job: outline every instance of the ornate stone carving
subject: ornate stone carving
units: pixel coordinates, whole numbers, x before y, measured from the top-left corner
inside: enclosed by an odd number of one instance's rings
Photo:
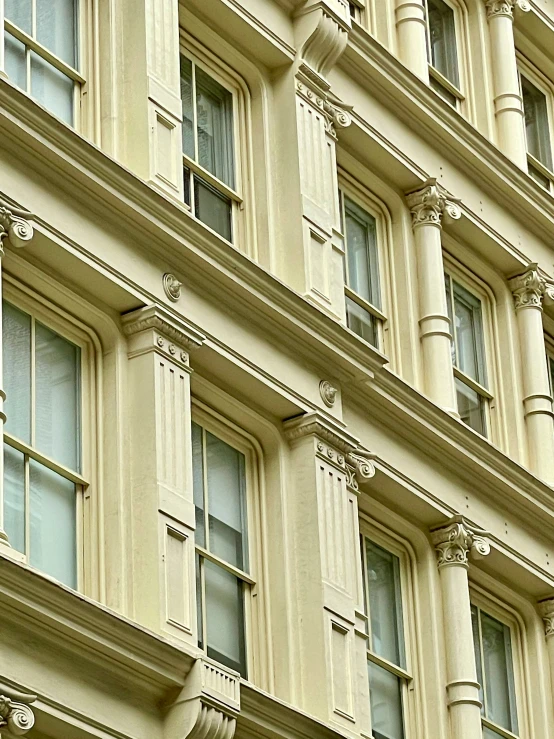
[[[127,336],[131,337],[150,330],[157,332],[156,343],[161,349],[167,344],[169,352],[173,355],[178,354],[178,349],[192,350],[201,346],[205,337],[194,328],[183,321],[178,321],[160,305],[153,304],[136,310],[122,316],[123,331]]]
[[[500,16],[508,17],[513,20],[514,11],[516,7],[524,12],[528,12],[531,7],[527,0],[486,0],[486,4],[487,18],[489,19]]]
[[[514,298],[515,309],[532,307],[542,309],[543,302],[543,298],[546,294],[550,299],[554,299],[554,286],[540,274],[536,263],[531,263],[524,273],[513,278],[509,282]]]
[[[168,298],[173,302],[177,302],[181,296],[181,291],[182,283],[171,273],[166,273],[163,275],[162,282],[164,291]]]
[[[0,256],[4,255],[3,244],[4,240],[8,238],[13,247],[22,248],[32,239],[34,231],[32,226],[28,219],[33,216],[30,212],[14,208],[0,200]]]
[[[434,528],[432,532],[432,541],[437,551],[438,567],[453,565],[468,567],[469,554],[477,559],[488,555],[490,551],[490,545],[486,537],[488,533],[469,524],[463,516],[454,516],[446,525]]]
[[[346,459],[347,485],[355,491],[358,491],[360,483],[372,478],[375,474],[375,467],[372,460],[373,454],[359,446],[356,452],[348,455]]]
[[[545,636],[548,638],[554,636],[554,597],[540,602],[538,605],[539,612],[543,620],[545,627]]]
[[[21,693],[12,689],[0,683],[0,736],[3,726],[12,736],[22,736],[28,732],[33,726],[35,722],[35,718],[30,705],[36,700],[36,696],[31,694]]]
[[[415,191],[408,193],[406,199],[412,215],[413,228],[426,225],[434,225],[441,226],[444,213],[454,220],[461,218],[460,200],[454,197],[434,178],[429,178],[421,188]]]
[[[326,380],[322,380],[319,385],[320,395],[322,399],[326,406],[331,407],[334,405],[338,391],[330,382]]]
[[[308,2],[296,15],[296,37],[305,40],[299,44],[300,50],[300,57],[303,64],[309,68],[305,71],[310,77],[310,70],[318,81],[325,80],[326,76],[336,63],[346,48],[348,40],[348,33],[351,26],[349,12],[347,3],[342,0],[324,0],[324,2]]]
[[[297,80],[296,85],[297,93],[303,97],[311,104],[320,110],[324,117],[326,131],[336,137],[336,129],[348,127],[351,123],[351,118],[348,112],[353,108],[342,103],[336,98],[330,94],[323,95],[314,91],[311,87],[300,80]]]

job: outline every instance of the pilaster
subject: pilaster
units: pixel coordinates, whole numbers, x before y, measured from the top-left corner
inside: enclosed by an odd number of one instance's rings
[[[293,534],[295,567],[302,577],[297,586],[296,601],[298,624],[300,678],[299,683],[302,687],[302,708],[325,722],[330,722],[347,734],[369,733],[369,700],[367,684],[367,629],[362,586],[357,500],[359,483],[372,477],[375,472],[370,453],[358,448],[358,441],[347,432],[344,427],[315,412],[285,422],[284,430],[290,445],[293,483],[290,516],[290,524]]]
[[[550,484],[554,484],[554,424],[548,366],[546,356],[542,315],[544,295],[553,291],[539,272],[536,264],[531,264],[524,273],[511,279],[509,284],[513,292],[520,342],[523,389],[523,402],[528,438],[529,466],[533,472]]]
[[[5,735],[4,730],[7,732],[6,737],[24,736],[31,730],[35,722],[35,717],[30,704],[35,702],[37,696],[17,691],[4,684],[0,683],[0,739]]]
[[[408,68],[425,82],[429,83],[429,66],[427,53],[426,14],[424,0],[396,0],[396,23],[399,53],[401,59]]]
[[[194,597],[195,557],[194,533],[195,519],[192,485],[190,378],[189,352],[202,344],[203,336],[185,322],[178,321],[160,305],[150,305],[122,316],[123,329],[128,340],[128,403],[129,411],[132,524],[133,528],[134,616],[138,622],[159,633],[163,631],[196,645],[196,610]]]
[[[445,288],[441,238],[441,233],[444,216],[458,220],[461,216],[459,200],[450,195],[434,178],[430,178],[418,189],[407,194],[407,203],[411,211],[416,253],[418,277],[419,311],[419,321],[424,370],[424,391],[436,404],[453,415],[457,415],[457,406],[452,364],[451,344],[452,340]]]
[[[469,558],[484,558],[491,550],[484,531],[475,528],[462,516],[454,516],[446,524],[432,530],[432,541],[436,549],[442,594],[447,674],[447,698],[451,723],[452,739],[482,739],[481,714],[481,704],[475,663],[468,578]]]

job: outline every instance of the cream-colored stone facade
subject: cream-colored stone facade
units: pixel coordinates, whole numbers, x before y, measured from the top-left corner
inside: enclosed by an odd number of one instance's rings
[[[3,359],[0,363],[5,449],[0,488],[0,736],[35,739],[317,739],[554,739],[554,426],[552,403],[554,336],[554,0],[39,0],[0,0],[0,219]]]

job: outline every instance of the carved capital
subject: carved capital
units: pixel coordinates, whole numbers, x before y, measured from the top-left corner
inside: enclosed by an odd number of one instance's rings
[[[32,728],[35,722],[35,718],[30,705],[36,700],[36,696],[31,694],[21,693],[12,689],[5,685],[0,684],[0,730],[5,727],[10,734],[14,736],[23,736]]]
[[[545,634],[546,638],[554,637],[554,597],[540,602],[538,605],[538,609],[544,623],[545,629]]]
[[[376,471],[373,461],[375,455],[359,446],[356,451],[350,454],[346,458],[347,485],[357,493],[359,489],[359,484],[374,477]]]
[[[544,294],[553,289],[547,285],[546,280],[540,275],[536,263],[532,263],[524,273],[513,278],[509,282],[514,298],[515,310],[532,307],[542,309]]]
[[[513,20],[514,12],[516,7],[524,12],[528,12],[531,6],[527,0],[486,0],[486,6],[487,18],[489,19],[497,17],[507,17]]]
[[[3,244],[4,240],[8,239],[13,247],[18,248],[22,248],[32,239],[34,231],[32,226],[28,219],[33,217],[30,212],[15,208],[0,200],[0,256],[4,255]]]
[[[429,178],[420,189],[408,193],[406,199],[412,215],[413,228],[431,225],[441,227],[444,213],[454,220],[461,218],[460,200],[455,198],[434,178]]]
[[[471,525],[461,516],[454,516],[446,525],[432,529],[432,541],[437,551],[438,567],[449,566],[453,565],[467,567],[469,556],[478,559],[488,555],[490,551],[490,545],[486,537],[488,533]]]
[[[349,113],[353,107],[341,102],[330,93],[317,92],[311,86],[301,79],[297,79],[296,84],[296,92],[314,107],[320,111],[324,117],[326,132],[335,137],[336,137],[336,128],[347,128],[351,123],[351,118]]]

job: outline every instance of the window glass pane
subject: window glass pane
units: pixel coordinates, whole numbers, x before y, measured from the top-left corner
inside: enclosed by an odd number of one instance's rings
[[[233,108],[232,93],[227,90],[214,80],[200,68],[196,66],[195,70],[196,80],[196,100],[198,151],[198,163],[229,186],[234,188],[233,129]]]
[[[5,407],[6,417],[5,430],[9,433],[27,443],[31,443],[31,317],[7,303],[3,301],[3,323],[2,327],[3,339],[4,385],[6,395]]]
[[[209,432],[206,435],[206,445],[208,489],[209,530],[210,551],[236,567],[246,570],[248,566],[247,557],[246,526],[245,493],[245,456]]]
[[[521,76],[521,84],[526,128],[527,150],[546,167],[552,170],[552,156],[546,95],[523,76]]]
[[[10,545],[19,552],[25,553],[25,480],[24,455],[4,443],[4,526]]]
[[[404,735],[402,709],[401,682],[400,678],[372,662],[368,660],[368,668],[370,695],[370,701],[373,738],[378,739],[403,739]]]
[[[481,712],[484,714],[485,708],[484,704],[483,685],[482,657],[480,645],[479,620],[478,609],[472,605],[471,607],[472,629],[477,678],[477,682],[479,683],[479,697],[482,704]]]
[[[197,544],[203,547],[206,547],[205,534],[204,490],[203,473],[203,459],[202,428],[197,424],[192,422],[192,443],[193,465],[193,493],[195,508],[196,523],[195,540]]]
[[[486,436],[485,408],[485,400],[475,391],[463,383],[459,378],[455,378],[458,412],[462,421],[479,433],[483,436]]]
[[[74,589],[77,585],[76,522],[76,497],[75,484],[30,459],[30,564]]]
[[[6,32],[5,35],[5,44],[4,48],[5,54],[5,69],[10,81],[25,91],[27,86],[26,81],[27,78],[26,69],[25,46],[18,40]]]
[[[77,67],[76,50],[76,12],[77,0],[36,0],[36,32],[37,40],[45,47],[72,67]]]
[[[441,0],[428,0],[428,12],[431,58],[431,64],[455,86],[459,86],[454,9]]]
[[[203,622],[202,616],[203,612],[202,581],[201,583],[201,559],[199,554],[196,554],[195,558],[196,562],[196,595],[197,617],[198,646],[202,649],[204,649]]]
[[[545,175],[541,172],[528,161],[528,173],[532,179],[533,179],[539,184],[549,191],[551,182],[550,178]]]
[[[346,296],[346,308],[347,326],[358,335],[369,343],[378,348],[378,342],[377,319],[371,314],[351,299]]]
[[[223,237],[229,241],[232,241],[231,220],[232,205],[230,200],[199,178],[194,177],[195,213],[196,217]]]
[[[31,36],[32,30],[32,0],[4,0],[4,14],[6,18],[16,25],[22,30]]]
[[[183,167],[184,189],[184,201],[187,205],[191,206],[191,170],[187,167]]]
[[[444,276],[445,282],[445,290],[446,294],[447,310],[450,323],[451,341],[451,352],[452,362],[454,366],[457,366],[457,358],[455,342],[454,320],[452,308],[452,281],[450,276],[446,272]]]
[[[180,58],[181,68],[181,79],[180,83],[183,118],[182,129],[182,139],[183,153],[195,160],[193,100],[192,62],[182,55]]]
[[[371,633],[371,649],[378,655],[400,666],[405,667],[401,605],[399,561],[397,557],[370,541],[366,538],[366,565]]]
[[[73,125],[73,112],[74,84],[72,80],[35,54],[31,51],[31,94],[36,100],[51,112],[70,125]]]
[[[57,334],[37,322],[35,330],[36,403],[35,414],[36,422],[35,435],[37,448],[44,453],[68,467],[78,471],[80,466],[80,349]]]
[[[484,356],[484,342],[482,324],[482,308],[481,301],[457,283],[453,281],[454,291],[454,302],[457,348],[457,366],[467,375],[481,384],[486,386],[486,378]]]
[[[503,728],[517,733],[517,723],[515,715],[515,710],[511,649],[509,628],[481,611],[481,623],[483,647],[483,657],[486,685],[486,717]]]
[[[376,223],[374,218],[346,197],[345,198],[346,251],[348,270],[347,285],[360,296],[378,308],[380,307],[380,299],[378,279],[377,258]]]
[[[207,652],[210,657],[245,675],[246,671],[245,660],[243,587],[241,582],[234,576],[211,562],[204,560],[206,596]]]

